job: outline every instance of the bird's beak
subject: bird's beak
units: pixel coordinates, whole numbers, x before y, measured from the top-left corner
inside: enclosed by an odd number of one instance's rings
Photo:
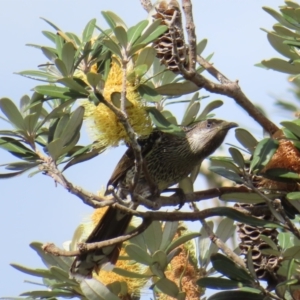
[[[237,123],[233,122],[226,122],[226,120],[222,126],[222,129],[226,129],[228,130],[232,128],[238,127],[239,125]]]

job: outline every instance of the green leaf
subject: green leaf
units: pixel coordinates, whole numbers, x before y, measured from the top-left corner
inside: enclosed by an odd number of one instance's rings
[[[61,74],[65,77],[69,76],[68,75],[67,69],[64,63],[61,59],[57,58],[57,60],[56,58],[54,62],[55,64],[55,65]]]
[[[254,281],[248,273],[242,268],[233,262],[232,260],[225,256],[219,253],[217,253],[211,255],[211,261],[214,268],[217,271],[233,280],[239,281],[246,284],[250,284]]]
[[[293,246],[287,249],[282,253],[282,257],[286,260],[295,259],[300,259],[300,246]]]
[[[220,196],[219,198],[224,201],[233,202],[245,203],[254,204],[263,203],[266,201],[260,195],[256,193],[250,192],[249,193],[245,192],[245,193],[227,193]],[[270,199],[274,199],[278,198],[278,194],[275,194],[275,193],[271,195],[269,194],[266,196]]]
[[[161,243],[159,248],[160,250],[164,250],[167,248],[174,238],[175,235],[178,228],[179,221],[175,221],[173,222],[166,222],[164,223],[162,236]]]
[[[111,28],[112,29],[113,29],[117,26],[121,26],[125,28],[123,29],[127,29],[127,27],[125,23],[119,16],[114,13],[110,11],[103,11],[101,12],[103,16]]]
[[[207,115],[212,111],[217,108],[223,105],[223,101],[219,100],[214,100],[216,101],[213,101],[208,104],[197,118],[196,121],[198,121],[206,119]]]
[[[12,124],[13,125],[17,128],[22,130],[26,130],[25,123],[24,125],[24,120],[20,112],[16,106],[10,99],[6,98],[1,98],[0,101],[0,107],[2,111],[4,114]]]
[[[254,151],[258,143],[258,142],[247,130],[240,128],[236,129],[235,130],[235,136],[238,141],[239,141],[252,155]]]
[[[168,30],[168,26],[164,25],[160,25],[147,36],[144,36],[144,33],[143,36],[145,37],[141,42],[146,45],[154,41]]]
[[[111,40],[107,39],[104,39],[102,42],[105,47],[106,47],[113,53],[120,58],[122,58],[122,55],[120,47],[112,40],[110,39]]]
[[[253,158],[250,165],[250,171],[253,172],[257,170],[259,171],[265,167],[271,159],[273,155],[276,151],[278,147],[278,141],[273,139],[267,138],[265,138],[259,142],[253,154]]]
[[[293,75],[299,74],[300,72],[300,64],[294,61],[293,63],[288,62],[284,60],[277,58],[273,58],[268,60],[263,60],[261,63],[266,67],[269,69],[275,70],[276,71]]]
[[[155,283],[155,287],[159,289],[162,293],[166,294],[174,298],[177,298],[177,296],[179,293],[179,289],[176,284],[172,281],[166,278],[161,278]]]
[[[87,23],[87,24],[83,32],[82,37],[82,43],[84,44],[91,40],[91,38],[92,38],[96,23],[96,19],[95,18],[91,20]]]
[[[143,31],[147,26],[149,22],[147,20],[143,20],[134,26],[129,28],[127,32],[128,38],[128,42],[130,46],[133,45],[140,36]]]
[[[156,108],[152,107],[148,107],[147,110],[152,121],[158,129],[159,129],[165,132],[169,132],[179,134],[183,134],[183,132],[180,127],[171,123],[163,116],[161,112],[159,112]]]
[[[53,159],[55,162],[62,154],[63,144],[63,140],[59,138],[52,141],[47,145],[47,149],[50,155]]]
[[[52,62],[54,63],[54,61],[58,58],[58,54],[56,50],[56,49],[48,47],[41,47],[41,50],[46,57]]]
[[[123,269],[116,267],[112,270],[115,273],[124,277],[133,278],[137,278],[141,279],[150,278],[152,277],[152,275],[139,273],[134,272]]]
[[[80,283],[80,287],[83,294],[86,298],[88,300],[121,300],[116,295],[109,291],[109,289],[103,284],[99,281],[95,279],[91,278],[93,279],[86,279],[81,281]]]
[[[284,126],[288,129],[299,138],[300,138],[300,126],[293,122],[284,121],[284,122],[279,123]]]
[[[198,102],[193,102],[188,108],[185,113],[182,121],[181,125],[186,126],[190,124],[195,121],[195,119],[199,111],[200,107],[200,103]]]
[[[152,255],[156,251],[161,248],[160,247],[162,240],[162,234],[161,223],[158,221],[153,221],[151,224],[143,233],[144,238],[146,245]]]
[[[197,284],[202,287],[213,289],[218,289],[222,290],[231,289],[236,289],[242,287],[243,285],[242,283],[238,281],[230,280],[223,278],[204,277],[198,280],[197,279]]]
[[[286,182],[290,182],[290,180],[300,181],[300,175],[297,173],[291,172],[285,169],[281,168],[273,168],[275,169],[271,169],[267,170],[264,174],[264,177],[274,180]]]
[[[204,50],[207,44],[207,39],[205,39],[201,40],[199,43],[198,41],[197,48],[197,54],[200,55],[201,55],[201,54]]]
[[[90,72],[86,74],[87,80],[90,85],[94,88],[96,88],[102,79],[102,75],[100,74],[95,73],[91,72]]]
[[[237,174],[242,175],[242,173],[241,171],[232,161],[225,157],[217,157],[213,156],[209,158],[211,162],[211,167],[219,167],[224,168],[228,170],[230,170]]]
[[[75,296],[75,293],[71,291],[61,290],[54,290],[50,291],[43,290],[39,291],[33,291],[21,293],[20,296],[29,296],[33,297],[29,299],[35,299],[39,298],[44,299],[48,298],[55,299],[55,297],[57,297],[70,298]]]
[[[87,97],[88,95],[87,89],[86,91],[85,88],[72,78],[62,78],[57,80],[57,83],[61,83],[62,84],[74,91],[81,93],[83,95],[85,94]]]
[[[58,27],[53,23],[46,19],[42,17],[40,17],[41,19],[47,23],[57,31],[60,31],[59,27]]]
[[[243,291],[225,291],[223,292],[219,292],[208,298],[208,300],[242,300],[267,300],[264,295],[258,294],[259,293],[254,293]]]
[[[212,166],[208,169],[215,173],[228,179],[233,181],[237,183],[243,183],[243,179],[235,172],[231,170],[227,169],[223,167],[213,166]]]
[[[240,151],[235,148],[231,147],[230,146],[229,151],[234,161],[240,168],[244,169],[245,167],[245,163],[244,158],[240,152]]]
[[[140,247],[134,244],[128,244],[130,245],[126,245],[125,249],[129,257],[133,260],[140,263],[148,266],[152,264],[152,257],[145,251]]]
[[[288,200],[300,200],[300,192],[291,192],[287,194],[286,197]]]
[[[278,247],[271,238],[268,237],[264,235],[260,234],[260,239],[264,241],[268,246],[274,250],[278,251]]]
[[[142,84],[138,86],[138,92],[140,93],[141,97],[145,99],[146,101],[153,102],[157,102],[161,100],[162,98],[162,96],[158,94],[156,90],[148,85],[149,84]]]
[[[14,268],[21,272],[34,276],[44,278],[55,279],[55,277],[49,270],[45,269],[34,269],[23,266],[18,264],[13,263],[9,264]]]
[[[147,71],[152,66],[155,55],[156,57],[156,52],[154,48],[150,47],[144,47],[146,48],[142,49],[140,53],[139,53],[135,64],[137,65],[135,66],[143,65],[147,65]]]
[[[37,86],[33,89],[38,93],[39,93],[43,95],[47,95],[48,97],[55,98],[66,99],[75,98],[84,98],[87,96],[86,95],[79,93],[73,90],[68,88],[55,86],[51,85],[40,85],[42,86]]]
[[[171,83],[160,86],[155,89],[157,93],[162,94],[160,95],[175,96],[180,96],[186,94],[187,94],[198,91],[199,89],[199,87],[192,82],[190,81],[183,81],[185,82],[177,83]]]
[[[182,235],[175,240],[172,241],[167,248],[166,251],[167,254],[171,252],[172,250],[185,243],[192,239],[193,239],[200,236],[200,234],[198,233],[193,232],[191,233],[187,233]]]
[[[167,257],[166,253],[164,251],[158,250],[152,256],[153,261],[152,266],[153,264],[157,265],[158,268],[161,272],[162,270],[162,277],[164,277],[163,271],[163,269],[164,271],[168,264]]]
[[[125,27],[120,26],[116,26],[118,27],[113,28],[113,30],[115,34],[116,38],[118,41],[120,45],[123,49],[127,49],[128,40],[127,33],[124,28]]]
[[[73,72],[74,61],[75,53],[76,51],[72,42],[68,42],[63,46],[62,51],[62,61],[63,61],[66,68],[67,74],[67,76],[71,75]]]

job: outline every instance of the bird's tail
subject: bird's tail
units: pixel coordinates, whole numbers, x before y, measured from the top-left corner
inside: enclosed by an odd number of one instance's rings
[[[91,277],[93,270],[100,270],[102,265],[108,262],[115,264],[118,258],[121,249],[122,243],[114,244],[114,245],[105,247],[92,252],[82,254],[76,257],[71,267],[70,271],[72,275],[77,275],[85,277]],[[109,207],[95,228],[89,236],[86,241],[86,243],[92,243],[99,242],[115,238],[125,233],[126,230],[131,220],[132,216],[128,214],[125,214],[119,210],[113,207]]]

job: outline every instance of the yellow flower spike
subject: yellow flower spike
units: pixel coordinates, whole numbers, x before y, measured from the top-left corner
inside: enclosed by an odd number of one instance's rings
[[[86,100],[81,103],[85,107],[86,113],[86,119],[89,123],[89,128],[93,135],[93,138],[98,141],[98,146],[101,147],[116,146],[122,141],[128,141],[128,136],[122,124],[118,120],[115,114],[107,107],[101,103],[97,106],[96,106]],[[126,98],[130,101],[132,105],[126,109],[128,119],[135,132],[139,135],[147,135],[151,133],[152,129],[150,120],[143,104],[140,100],[140,96],[136,89],[135,83],[127,80],[126,85]],[[113,58],[111,68],[108,75],[103,92],[103,97],[109,102],[111,102],[111,97],[112,93],[117,92],[122,93],[122,79],[123,75],[119,63]]]
[[[128,289],[128,294],[139,294],[139,293],[147,281],[147,279],[140,279],[134,278],[124,277],[115,273],[111,271],[100,270],[98,273],[94,273],[93,277],[101,282],[106,285],[117,281],[122,282],[126,282]],[[131,261],[125,260],[117,260],[116,267],[124,269],[128,271],[134,272],[139,274],[144,273],[145,269],[146,268],[138,263],[132,264]],[[91,217],[92,222],[96,226],[100,220],[107,209],[108,208],[101,208],[95,210]],[[123,247],[120,252],[120,256],[127,256]]]

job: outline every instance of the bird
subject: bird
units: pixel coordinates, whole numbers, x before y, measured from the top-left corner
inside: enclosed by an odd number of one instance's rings
[[[189,175],[196,165],[200,165],[203,160],[210,155],[221,145],[230,129],[239,126],[235,123],[217,119],[208,119],[186,126],[182,126],[182,130],[183,134],[178,134],[170,133],[159,130],[153,130],[149,136],[137,138],[137,142],[140,144],[143,161],[146,166],[147,177],[142,171],[136,185],[134,192],[145,198],[151,199],[153,190],[150,186],[148,177],[155,184],[159,193],[174,185]],[[91,277],[94,270],[99,271],[104,264],[109,262],[114,265],[118,258],[121,247],[121,243],[105,247],[91,252],[81,254],[76,257],[71,267],[70,272],[73,276],[77,275],[86,278]],[[90,243],[99,242],[118,237],[124,234],[132,218],[132,215],[124,213],[114,207],[110,206],[106,211],[94,230],[90,234],[85,242]],[[107,189],[105,194],[109,194],[114,190],[116,195],[122,199],[126,199],[131,192],[132,182],[135,172],[135,158],[133,148],[129,147],[116,166],[107,184]]]

